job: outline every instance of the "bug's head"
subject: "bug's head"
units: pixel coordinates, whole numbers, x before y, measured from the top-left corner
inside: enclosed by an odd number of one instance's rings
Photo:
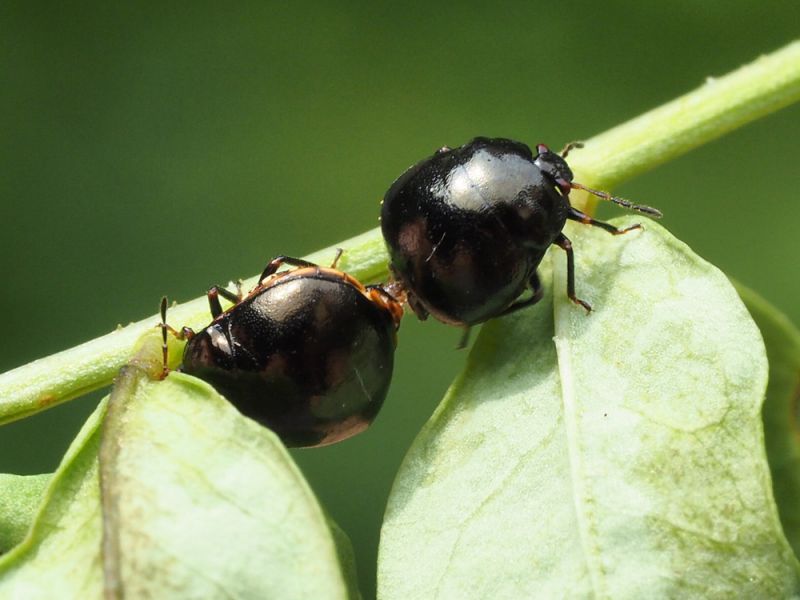
[[[573,178],[573,173],[563,157],[552,151],[544,144],[537,144],[537,155],[533,162],[540,170],[551,178],[561,191],[563,195],[568,195]]]
[[[564,158],[570,149],[583,147],[583,143],[574,143],[567,146],[562,155],[553,152],[544,144],[537,144],[537,155],[534,162],[539,169],[553,180],[564,197],[568,196],[571,189],[580,189],[600,198],[617,204],[631,210],[645,214],[653,218],[661,218],[662,213],[655,208],[644,205],[635,204],[623,198],[613,196],[607,192],[593,189],[573,181],[574,175]]]

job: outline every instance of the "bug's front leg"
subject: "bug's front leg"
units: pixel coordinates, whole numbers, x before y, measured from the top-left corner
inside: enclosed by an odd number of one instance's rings
[[[567,295],[573,302],[580,305],[589,313],[592,309],[591,305],[576,296],[575,285],[575,269],[573,248],[570,240],[562,233],[555,239],[554,243],[560,247],[566,252],[567,258]]]

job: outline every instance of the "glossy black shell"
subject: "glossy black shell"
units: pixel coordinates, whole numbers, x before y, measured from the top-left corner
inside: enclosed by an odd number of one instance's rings
[[[379,412],[390,385],[396,339],[396,328],[390,312],[372,300],[343,273],[330,269],[311,267],[279,274],[217,318],[206,328],[192,337],[186,346],[181,369],[210,383],[241,412],[275,431],[287,446],[320,446],[340,441],[365,429]]]
[[[569,202],[557,189],[553,173],[541,169],[528,145],[505,139],[477,138],[456,149],[443,149],[412,167],[397,179],[386,194],[382,204],[381,225],[395,275],[408,290],[410,305],[423,319],[426,312],[447,323],[466,325],[479,323],[500,313],[514,302],[529,284],[545,252],[562,230],[570,208]],[[572,175],[565,163],[557,159],[564,176],[571,179]]]

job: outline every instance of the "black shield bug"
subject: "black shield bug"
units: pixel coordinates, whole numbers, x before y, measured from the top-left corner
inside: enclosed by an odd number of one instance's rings
[[[166,298],[162,302],[162,325],[166,366],[166,331],[188,340],[180,370],[207,381],[241,412],[273,430],[289,446],[321,446],[340,441],[365,429],[376,416],[387,394],[392,374],[397,329],[402,315],[402,306],[382,286],[365,286],[349,275],[332,267],[324,268],[302,260],[282,256],[270,261],[253,290],[244,297],[217,286],[209,289],[208,296],[213,321],[197,334],[186,327],[179,332],[166,325]],[[229,299],[235,305],[223,312],[218,296]],[[294,265],[295,269],[277,272],[283,264]]]
[[[396,180],[385,195],[382,205],[381,228],[389,252],[393,274],[407,290],[409,305],[422,320],[429,314],[444,322],[467,327],[537,302],[542,293],[536,270],[551,243],[560,246],[567,254],[567,289],[569,298],[589,311],[591,306],[576,296],[572,244],[562,231],[567,219],[599,227],[615,235],[635,229],[637,225],[622,230],[594,219],[570,205],[569,191],[577,188],[654,217],[662,216],[656,209],[631,203],[574,182],[572,172],[564,159],[569,150],[580,144],[571,144],[559,155],[538,144],[535,155],[527,145],[507,139],[492,139],[479,137],[458,148],[442,148],[432,156],[411,167]],[[525,288],[531,288],[531,297],[519,299]]]

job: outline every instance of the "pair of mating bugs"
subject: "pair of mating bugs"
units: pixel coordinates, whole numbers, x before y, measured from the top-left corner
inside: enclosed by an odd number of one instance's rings
[[[567,253],[567,297],[589,311],[591,306],[576,296],[573,247],[562,231],[567,219],[599,227],[617,236],[640,226],[623,229],[595,220],[569,204],[569,191],[579,189],[657,218],[661,213],[576,183],[564,158],[576,144],[570,145],[559,155],[538,144],[535,155],[527,145],[506,139],[477,138],[456,149],[444,147],[404,172],[387,191],[382,204],[381,229],[390,254],[393,282],[368,287],[333,266],[327,268],[284,256],[271,260],[254,289],[245,296],[216,286],[207,292],[213,321],[198,334],[186,328],[179,332],[166,325],[166,299],[161,303],[165,361],[167,331],[187,340],[181,370],[209,382],[241,412],[273,430],[289,446],[319,446],[337,442],[365,429],[377,415],[389,388],[403,300],[421,320],[430,315],[445,323],[467,327],[536,303],[543,295],[536,270],[550,244],[556,244]],[[223,312],[219,295],[235,304]],[[296,268],[278,272],[284,264]],[[531,295],[520,299],[527,288]]]

